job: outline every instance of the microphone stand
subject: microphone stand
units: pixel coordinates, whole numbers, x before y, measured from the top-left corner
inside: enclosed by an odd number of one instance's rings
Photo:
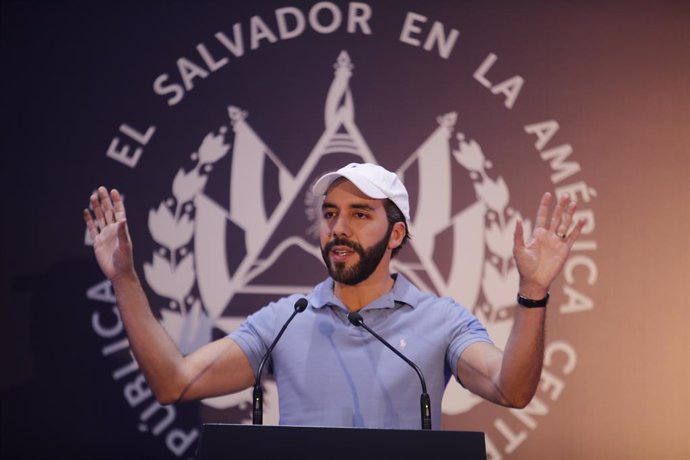
[[[427,430],[431,430],[431,417],[430,398],[427,392],[426,383],[421,371],[416,364],[411,361],[365,324],[363,318],[360,313],[356,311],[353,311],[348,314],[349,321],[355,326],[362,327],[413,368],[417,374],[420,380],[422,388],[422,394],[420,398],[421,420],[421,428]]]
[[[263,425],[263,390],[261,386],[261,376],[265,365],[273,349],[283,334],[289,324],[297,314],[303,312],[309,304],[305,298],[299,298],[294,306],[294,311],[285,323],[268,349],[259,366],[253,390],[253,404],[252,419],[254,425]]]

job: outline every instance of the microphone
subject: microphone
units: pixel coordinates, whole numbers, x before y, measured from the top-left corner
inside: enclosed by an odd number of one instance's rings
[[[294,311],[284,324],[274,340],[263,357],[260,363],[257,374],[253,390],[253,425],[263,425],[263,390],[261,386],[261,376],[265,365],[273,349],[289,324],[297,314],[303,312],[309,304],[305,298],[299,298],[294,305]]]
[[[420,380],[422,388],[422,394],[420,398],[421,418],[421,428],[427,430],[431,430],[431,417],[430,398],[427,392],[425,380],[419,367],[401,353],[366,325],[360,313],[356,311],[353,311],[348,314],[348,319],[355,327],[362,327],[366,330],[387,347],[414,369]]]

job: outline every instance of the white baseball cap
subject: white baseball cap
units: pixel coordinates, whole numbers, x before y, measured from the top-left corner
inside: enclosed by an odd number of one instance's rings
[[[409,224],[410,220],[409,194],[404,185],[397,175],[376,164],[366,163],[351,163],[336,171],[325,174],[316,181],[312,189],[315,195],[325,195],[331,185],[336,179],[343,177],[349,180],[363,193],[372,199],[390,199],[400,210]]]

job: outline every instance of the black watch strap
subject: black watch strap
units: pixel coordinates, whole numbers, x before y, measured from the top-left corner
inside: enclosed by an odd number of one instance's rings
[[[537,300],[531,299],[524,297],[518,293],[517,296],[517,303],[523,307],[532,308],[542,308],[547,306],[549,298],[549,293],[547,293],[545,297],[541,299]]]

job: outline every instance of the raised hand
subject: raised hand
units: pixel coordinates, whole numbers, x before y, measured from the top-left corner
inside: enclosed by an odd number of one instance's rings
[[[566,193],[558,200],[550,220],[548,218],[553,196],[549,193],[545,193],[542,198],[538,210],[534,230],[528,240],[524,240],[523,229],[521,221],[517,221],[514,237],[514,247],[513,251],[520,277],[520,294],[526,297],[534,299],[541,299],[546,295],[552,282],[559,274],[570,252],[571,247],[579,236],[585,221],[580,219],[571,230],[576,204]]]
[[[98,263],[104,274],[111,280],[128,276],[135,276],[132,253],[132,245],[127,226],[125,210],[121,195],[114,188],[109,195],[106,188],[101,186],[96,193],[91,195],[90,200],[93,211],[93,215],[88,209],[84,209],[83,216],[90,236],[93,241],[94,252]]]

